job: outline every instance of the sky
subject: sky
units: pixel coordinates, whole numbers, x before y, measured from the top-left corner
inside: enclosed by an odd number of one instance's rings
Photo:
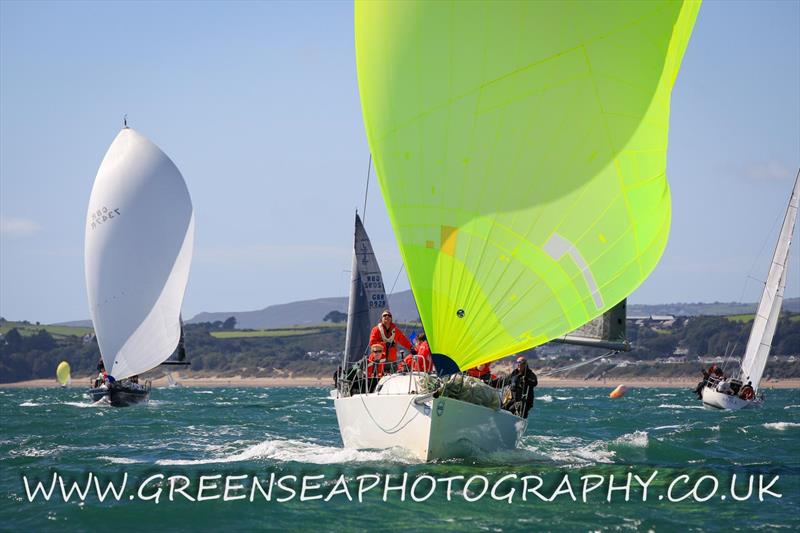
[[[355,67],[352,4],[348,2],[8,2],[0,0],[0,317],[49,323],[89,318],[83,268],[84,221],[93,180],[103,156],[128,115],[129,124],[158,144],[179,167],[191,192],[196,218],[195,256],[184,302],[184,317],[203,311],[246,311],[295,300],[347,295],[355,208],[362,212],[369,156],[360,107]],[[657,269],[629,299],[630,303],[757,301],[800,159],[800,2],[707,2],[702,6],[673,93],[667,173],[672,192],[673,218],[669,242]],[[406,290],[409,286],[373,172],[366,210],[366,225],[390,291]],[[800,246],[794,245],[786,296],[800,296]]]

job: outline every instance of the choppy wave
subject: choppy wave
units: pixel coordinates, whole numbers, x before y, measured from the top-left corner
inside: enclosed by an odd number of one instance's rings
[[[785,431],[786,429],[796,427],[800,427],[800,423],[790,422],[776,422],[772,423],[766,423],[762,426],[768,429],[773,429],[781,431]]]
[[[689,405],[669,404],[660,404],[657,408],[678,409],[706,409],[701,405]]]
[[[133,464],[142,463],[142,461],[137,460],[129,458],[121,457],[102,456],[98,456],[97,459],[107,461],[114,464]]]
[[[552,396],[548,394],[549,395],[544,395],[538,398],[538,400],[547,403],[549,403],[553,401],[553,397]]]
[[[63,402],[63,406],[64,405],[72,406],[82,408],[93,407],[97,407],[107,405],[108,403],[105,398],[101,398],[101,399],[95,402],[70,402],[72,401]]]
[[[28,400],[18,405],[21,407],[33,407],[40,406],[44,405],[44,404],[33,402],[32,400]]]
[[[671,429],[679,429],[684,427],[684,425],[679,424],[675,425],[671,425],[659,426],[651,429],[654,431],[658,430]]]
[[[642,448],[647,447],[649,442],[648,433],[645,431],[634,431],[634,432],[623,435],[614,440],[614,444],[619,445]]]
[[[799,408],[800,408],[800,405],[799,405],[791,404],[793,405],[788,405],[784,407],[784,409]]]
[[[511,450],[504,452],[499,452],[490,455],[490,459],[509,464],[518,464],[520,460],[525,459],[559,463],[568,466],[581,467],[601,463],[607,464],[613,463],[617,452],[608,449],[608,443],[603,441],[595,441],[588,443],[576,437],[555,437],[541,436],[525,443],[517,450]]]
[[[392,449],[376,451],[358,450],[327,446],[298,440],[271,439],[248,447],[241,451],[213,457],[197,459],[168,459],[155,461],[159,465],[190,465],[224,463],[269,459],[285,462],[296,462],[312,464],[329,464],[375,462],[385,463],[390,462],[407,464],[420,462],[403,449]]]

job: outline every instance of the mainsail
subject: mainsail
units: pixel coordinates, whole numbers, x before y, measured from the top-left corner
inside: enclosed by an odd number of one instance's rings
[[[346,369],[353,363],[361,359],[367,352],[371,327],[379,322],[382,311],[387,305],[385,290],[380,269],[367,234],[359,216],[356,213],[355,220],[354,251],[352,265],[345,347],[342,368]]]
[[[670,193],[665,174],[670,95],[700,5],[697,1],[603,2],[399,2],[357,1],[355,19],[358,79],[367,136],[388,210],[432,351],[449,356],[462,370],[540,344],[580,327],[626,298],[654,269],[666,245],[670,220]]]
[[[773,255],[769,272],[754,320],[744,357],[741,366],[741,376],[744,383],[751,381],[754,389],[758,389],[767,361],[783,301],[790,246],[798,211],[798,198],[800,194],[800,172],[798,172],[775,250]]]
[[[561,337],[555,338],[552,342],[608,349],[618,351],[631,351],[631,346],[626,338],[627,300],[625,299],[600,316],[593,319],[577,329]]]
[[[170,356],[178,344],[181,329],[180,310],[187,282],[193,249],[194,221],[192,203],[184,180],[176,166],[156,145],[134,130],[126,127],[117,136],[106,153],[96,176],[89,203],[85,240],[85,271],[90,310],[105,369],[118,380],[152,369]]]

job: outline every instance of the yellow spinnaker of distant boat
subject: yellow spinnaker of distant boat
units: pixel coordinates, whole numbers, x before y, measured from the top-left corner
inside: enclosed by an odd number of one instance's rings
[[[70,365],[66,361],[62,361],[58,366],[56,370],[56,374],[57,380],[60,385],[65,386],[70,382],[71,376],[71,372]]]

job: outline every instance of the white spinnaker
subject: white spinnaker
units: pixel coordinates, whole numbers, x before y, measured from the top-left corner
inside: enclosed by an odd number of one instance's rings
[[[90,309],[100,349],[107,371],[118,380],[150,370],[168,358],[177,346],[180,335],[180,310],[188,278],[193,248],[194,226],[193,208],[187,187],[177,167],[157,146],[133,129],[125,128],[117,136],[107,151],[96,176],[89,203],[85,241],[85,272]]]
[[[745,383],[751,381],[754,389],[758,389],[766,364],[783,300],[784,290],[786,280],[785,276],[788,265],[789,251],[794,230],[798,209],[798,198],[800,194],[800,173],[798,173],[790,199],[774,254],[765,286],[755,317],[741,367],[742,371],[741,377]]]

